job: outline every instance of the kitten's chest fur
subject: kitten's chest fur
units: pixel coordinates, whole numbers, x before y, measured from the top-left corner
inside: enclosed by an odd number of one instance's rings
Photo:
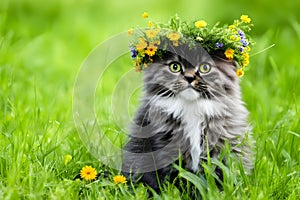
[[[220,111],[224,110],[223,106],[216,102],[211,100],[201,99],[194,101],[190,101],[185,99],[177,98],[167,98],[165,99],[161,98],[154,103],[154,106],[161,108],[165,112],[177,119],[181,121],[181,127],[183,131],[183,139],[188,141],[189,147],[188,146],[189,152],[191,158],[191,162],[187,163],[187,167],[196,172],[199,168],[200,159],[201,155],[207,154],[204,151],[206,144],[204,134],[205,136],[205,128],[207,128],[207,119],[221,115]],[[172,133],[176,135],[176,132]]]

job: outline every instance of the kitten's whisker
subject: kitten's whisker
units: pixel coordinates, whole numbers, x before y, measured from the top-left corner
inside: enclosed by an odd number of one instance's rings
[[[157,98],[161,97],[165,94],[166,94],[171,91],[171,94],[174,94],[174,92],[170,90],[166,90],[166,91],[160,94],[159,93],[165,90],[163,89],[165,88],[162,88],[156,92],[151,98],[152,99],[149,99],[145,106],[145,107],[149,105],[149,104],[153,102],[153,100],[155,100]]]
[[[212,95],[217,102],[222,103],[221,99],[218,97],[212,92],[208,90],[207,90],[210,95]],[[227,95],[222,96],[224,97]]]
[[[142,130],[143,126],[144,123],[147,116],[149,112],[150,108],[148,109],[147,110],[141,122],[142,122],[139,129],[140,129],[140,132]]]

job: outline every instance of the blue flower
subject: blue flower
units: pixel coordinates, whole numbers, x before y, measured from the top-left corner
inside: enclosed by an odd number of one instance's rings
[[[243,40],[245,37],[245,35],[243,31],[242,30],[238,30],[238,33]]]
[[[217,48],[222,48],[223,46],[223,44],[219,42],[217,42],[216,45]]]
[[[244,47],[240,46],[242,47],[239,47],[239,51],[242,52],[244,52]]]
[[[240,41],[244,47],[247,47],[249,44],[245,38],[242,38]]]
[[[134,47],[130,47],[131,55],[132,59],[135,59],[137,55],[137,52]]]

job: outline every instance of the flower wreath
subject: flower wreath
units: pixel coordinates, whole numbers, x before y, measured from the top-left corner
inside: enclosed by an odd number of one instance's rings
[[[242,15],[239,20],[234,20],[233,24],[220,26],[219,22],[210,28],[206,21],[202,20],[194,21],[190,23],[183,21],[177,16],[172,17],[167,24],[156,24],[149,20],[147,29],[132,28],[128,30],[128,35],[134,36],[130,46],[131,56],[133,60],[135,70],[140,71],[147,67],[151,63],[153,62],[153,56],[156,55],[160,56],[167,48],[166,45],[170,45],[177,46],[186,44],[192,49],[195,41],[199,44],[210,54],[212,54],[217,51],[223,52],[226,59],[236,61],[237,65],[236,73],[238,77],[244,76],[244,70],[249,63],[249,52],[251,51],[251,47],[254,43],[247,33],[250,31],[253,25],[250,18],[246,15]],[[143,12],[142,17],[144,18],[148,18],[148,14]]]

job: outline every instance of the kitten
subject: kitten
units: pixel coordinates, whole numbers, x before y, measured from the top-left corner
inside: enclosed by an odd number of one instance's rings
[[[183,45],[171,49],[159,56],[155,56],[153,62],[144,71],[144,83],[142,100],[130,129],[131,130],[129,140],[124,149],[122,170],[126,176],[134,181],[141,181],[159,192],[159,184],[167,177],[174,179],[178,173],[171,166],[181,158],[183,167],[195,173],[201,171],[201,162],[205,161],[208,150],[212,158],[217,158],[226,141],[230,144],[233,152],[241,158],[246,169],[252,169],[252,155],[250,146],[244,144],[245,135],[250,134],[247,138],[251,139],[251,128],[247,122],[248,112],[241,98],[238,78],[235,73],[236,69],[235,63],[216,55],[208,55],[204,49],[200,48],[191,49]]]

